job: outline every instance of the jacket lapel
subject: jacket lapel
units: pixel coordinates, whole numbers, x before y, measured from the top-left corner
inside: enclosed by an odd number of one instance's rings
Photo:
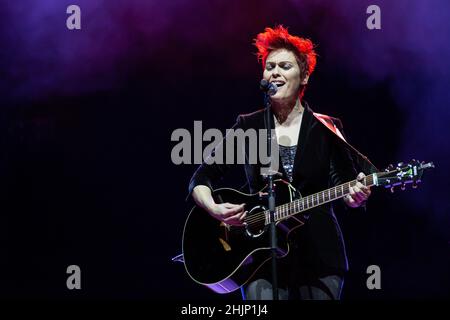
[[[298,141],[297,144],[297,148],[295,157],[294,161],[293,178],[293,183],[295,183],[299,174],[303,167],[302,165],[305,160],[305,152],[309,140],[308,138],[311,130],[316,123],[313,113],[306,102],[305,103],[304,114],[303,114]]]

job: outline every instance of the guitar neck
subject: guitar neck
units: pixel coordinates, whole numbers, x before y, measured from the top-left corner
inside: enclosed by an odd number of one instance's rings
[[[350,187],[356,186],[357,180],[353,180],[325,190],[282,205],[275,208],[275,221],[280,221],[302,212],[324,204],[341,198],[349,194],[350,194]],[[375,173],[365,177],[360,182],[364,185],[369,187],[377,184],[376,180],[378,175]],[[265,223],[268,224],[271,222],[269,212],[265,211]]]

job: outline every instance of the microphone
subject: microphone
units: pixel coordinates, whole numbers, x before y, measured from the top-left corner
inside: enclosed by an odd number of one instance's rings
[[[270,96],[271,96],[275,95],[278,89],[277,85],[268,81],[264,79],[263,78],[260,82],[260,88],[262,91]]]

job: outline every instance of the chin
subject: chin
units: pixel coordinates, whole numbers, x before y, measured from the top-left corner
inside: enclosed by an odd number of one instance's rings
[[[287,95],[277,93],[276,95],[275,93],[275,95],[271,97],[271,99],[277,101],[282,101],[287,100],[290,98],[286,96]]]

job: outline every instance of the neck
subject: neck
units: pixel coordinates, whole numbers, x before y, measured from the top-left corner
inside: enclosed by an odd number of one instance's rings
[[[275,116],[280,124],[284,122],[291,116],[303,111],[303,107],[299,98],[298,97],[294,100],[284,101],[277,101],[273,100],[272,103],[272,109]]]

